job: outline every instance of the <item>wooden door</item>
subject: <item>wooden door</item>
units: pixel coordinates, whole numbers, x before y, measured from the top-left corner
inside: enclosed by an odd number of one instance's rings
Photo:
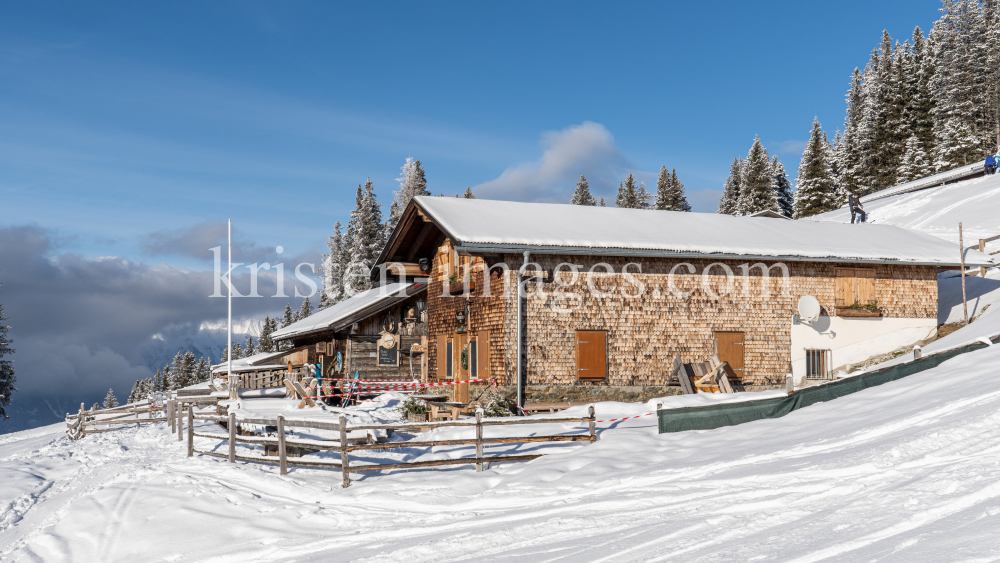
[[[737,377],[741,379],[745,379],[745,341],[743,332],[727,332],[715,332],[715,336],[717,344],[717,351],[720,361],[727,362]]]
[[[468,335],[464,333],[456,334],[453,340],[453,349],[452,354],[453,362],[452,381],[463,381],[469,379],[468,375],[469,371],[468,367],[463,367],[462,357],[462,353],[468,344]],[[458,402],[469,403],[469,383],[454,384],[454,400]]]
[[[579,379],[593,380],[607,378],[607,331],[576,331],[576,367]]]

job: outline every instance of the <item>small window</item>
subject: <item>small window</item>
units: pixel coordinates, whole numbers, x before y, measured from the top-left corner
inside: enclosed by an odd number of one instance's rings
[[[469,342],[469,374],[471,378],[475,378],[478,373],[477,365],[477,343],[474,339]]]
[[[449,339],[446,345],[445,363],[446,367],[446,380],[453,380],[453,342]]]
[[[832,379],[832,351],[828,349],[806,349],[806,377],[809,379]]]

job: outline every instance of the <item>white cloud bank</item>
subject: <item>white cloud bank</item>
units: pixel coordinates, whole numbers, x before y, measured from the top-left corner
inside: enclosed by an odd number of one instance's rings
[[[603,125],[590,121],[558,131],[543,132],[541,143],[544,150],[540,159],[506,169],[498,178],[474,187],[473,192],[479,197],[504,200],[557,202],[568,203],[580,175],[586,176],[592,193],[597,197],[610,195],[612,200],[618,185],[630,172],[634,172],[630,163],[615,144],[613,136]],[[647,174],[636,174],[643,178]]]

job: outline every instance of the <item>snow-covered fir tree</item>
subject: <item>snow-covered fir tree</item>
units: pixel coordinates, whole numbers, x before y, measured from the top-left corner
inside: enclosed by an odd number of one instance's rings
[[[780,213],[776,198],[776,183],[772,173],[772,167],[769,155],[760,142],[759,137],[755,136],[754,142],[742,167],[740,186],[740,197],[737,203],[737,214],[744,216],[767,210],[775,211]]]
[[[263,352],[268,353],[276,351],[275,344],[271,337],[271,336],[277,329],[276,321],[268,316],[266,316],[263,322],[258,340],[258,352]]]
[[[235,360],[240,359],[244,357],[244,352],[241,344],[235,341],[232,345],[232,353],[231,351],[232,359]]]
[[[600,198],[599,206],[602,207],[606,207],[605,201],[603,197]]]
[[[334,226],[334,233],[327,239],[328,254],[323,255],[322,272],[323,287],[320,296],[319,309],[323,309],[344,300],[344,278],[343,265],[345,260],[343,255],[345,251],[341,224],[338,220]]]
[[[692,209],[686,198],[686,195],[684,185],[679,179],[675,168],[671,168],[671,187],[673,204],[674,208],[672,210],[684,212],[690,212]]]
[[[290,304],[286,304],[286,307],[282,316],[281,328],[284,328],[290,325],[294,322],[294,314]]]
[[[841,203],[837,199],[837,192],[834,184],[827,144],[824,139],[822,128],[817,118],[814,118],[813,127],[799,166],[794,203],[794,217],[798,219],[839,208]]]
[[[737,206],[740,194],[740,184],[741,180],[743,163],[740,157],[736,157],[732,163],[729,175],[724,185],[723,193],[720,199],[720,202],[717,213],[722,214],[737,215]]]
[[[574,192],[573,197],[570,202],[572,204],[579,205],[596,206],[597,202],[589,190],[589,185],[585,177],[582,174],[576,184],[576,188]]]
[[[934,164],[935,169],[939,172],[976,162],[981,159],[976,137],[967,121],[954,117],[949,119],[942,127],[936,130],[936,142]]]
[[[687,212],[691,211],[691,207],[687,202],[683,184],[679,180],[676,173],[676,168],[669,172],[664,164],[659,172],[657,180],[657,188],[654,208],[660,210],[682,211]]]
[[[624,182],[621,182],[616,198],[615,205],[620,208],[641,208],[640,199],[639,188],[636,184],[634,176],[630,173]]]
[[[303,302],[298,312],[299,318],[304,319],[308,317],[313,314],[313,309],[311,301],[307,296]]]
[[[195,369],[195,378],[196,382],[201,382],[208,381],[211,377],[211,367],[206,358],[202,355],[199,359]]]
[[[637,208],[642,209],[651,209],[652,207],[653,196],[649,193],[644,184],[644,182],[641,182],[636,196],[637,204]]]
[[[137,397],[141,391],[141,380],[136,380],[131,390],[126,404],[133,404],[139,400]]]
[[[114,408],[119,406],[118,400],[116,398],[113,389],[109,388],[109,390],[103,402],[103,408],[106,409]]]
[[[252,336],[247,336],[244,345],[244,351],[245,357],[248,357],[257,354],[257,347]]]
[[[462,195],[463,198],[468,199],[475,199],[475,197],[472,191],[471,192],[471,187],[467,187],[465,192]]]
[[[907,141],[902,161],[897,171],[897,180],[901,183],[907,182],[925,177],[931,174],[933,169],[925,151],[922,143],[914,132]]]
[[[10,326],[3,324],[7,319],[3,314],[3,306],[0,304],[0,420],[10,419],[6,408],[11,404],[11,400],[12,394],[17,390],[14,386],[16,380],[14,372],[13,361],[8,357],[16,351],[10,347],[12,343],[8,337]]]
[[[772,160],[771,172],[775,180],[776,188],[776,198],[781,214],[786,217],[792,218],[794,214],[794,194],[793,189],[782,164],[775,155]]]
[[[408,157],[401,169],[401,176],[395,180],[401,185],[399,190],[394,192],[394,199],[390,208],[390,213],[386,223],[386,237],[394,229],[400,218],[402,213],[413,198],[417,196],[428,196],[433,195],[427,189],[427,184],[424,171],[421,166],[421,162]]]
[[[377,199],[372,182],[368,179],[363,188],[359,186],[356,195],[356,208],[352,212],[347,235],[350,251],[350,262],[345,271],[345,290],[347,298],[372,287],[368,274],[385,241],[385,230],[382,224],[380,205]]]

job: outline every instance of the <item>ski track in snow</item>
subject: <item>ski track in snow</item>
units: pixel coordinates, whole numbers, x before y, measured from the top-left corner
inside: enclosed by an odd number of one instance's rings
[[[203,457],[185,458],[185,450],[162,424],[68,441],[59,426],[7,436],[0,446],[0,561],[211,561],[215,562],[438,561],[696,561],[890,561],[897,562],[992,561],[1000,554],[1000,396],[992,367],[1000,358],[1000,345],[954,358],[932,370],[779,418],[714,430],[657,435],[653,417],[631,420],[602,432],[597,444],[553,449],[551,455],[532,462],[504,464],[477,474],[470,468],[368,474],[341,490],[339,472],[298,468],[281,477],[275,467]],[[624,407],[600,403],[597,416],[611,416]]]

